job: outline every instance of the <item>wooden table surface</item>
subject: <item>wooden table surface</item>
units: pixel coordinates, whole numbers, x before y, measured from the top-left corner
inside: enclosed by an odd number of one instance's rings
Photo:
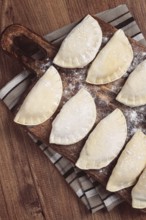
[[[102,210],[93,215],[90,214],[68,186],[58,172],[46,157],[32,142],[27,136],[23,130],[13,123],[11,115],[1,102],[0,105],[0,220],[30,220],[34,219],[39,220],[94,220],[121,220],[125,219],[128,220],[135,219],[139,220],[146,219],[146,214],[143,214],[131,208],[128,204],[124,203],[109,213]],[[1,31],[7,26],[13,23],[20,23],[32,29],[39,34],[44,35],[65,25],[78,20],[88,13],[93,14],[116,6],[122,3],[127,3],[136,20],[145,36],[146,38],[146,27],[145,23],[146,19],[146,0],[22,0],[0,0],[0,29]],[[0,50],[0,88],[2,86],[22,70],[22,66],[14,60],[8,57]]]

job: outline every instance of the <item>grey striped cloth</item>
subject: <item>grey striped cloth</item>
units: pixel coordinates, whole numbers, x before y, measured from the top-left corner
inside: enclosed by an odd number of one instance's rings
[[[93,213],[103,208],[105,208],[109,211],[122,202],[122,199],[117,195],[106,191],[104,187],[96,181],[82,171],[77,168],[68,160],[61,155],[56,152],[48,146],[44,144],[39,140],[35,139],[30,133],[29,135],[40,149],[41,149],[52,163],[53,163],[65,180],[70,186],[76,194],[89,210]],[[120,6],[98,14],[96,16],[118,28],[122,28],[125,32],[129,36],[138,41],[144,45],[146,45],[144,38],[139,28],[130,13],[126,5],[120,5]],[[27,88],[31,81],[32,75],[27,71],[25,70],[18,75],[3,87],[0,91],[0,97],[10,110],[14,108],[19,99],[21,95]],[[53,44],[59,44],[69,32],[77,23],[73,23],[45,36],[45,40],[46,39]]]

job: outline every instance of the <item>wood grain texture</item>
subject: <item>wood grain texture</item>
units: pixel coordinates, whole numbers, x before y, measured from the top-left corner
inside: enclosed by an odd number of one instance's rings
[[[134,210],[128,204],[122,204],[109,213],[105,211],[100,211],[93,215],[90,214],[72,192],[70,188],[66,184],[64,180],[44,155],[32,142],[23,131],[16,126],[12,121],[10,114],[2,103],[0,103],[0,126],[1,130],[0,135],[0,198],[0,220],[12,220],[16,219],[21,220],[41,219],[52,220],[81,220],[95,220],[99,219],[108,220],[110,219],[115,220],[130,219],[142,220],[146,218],[145,214],[140,213]],[[52,31],[79,19],[88,13],[96,13],[116,6],[122,3],[127,3],[145,36],[146,36],[146,28],[145,24],[146,16],[146,0],[140,0],[86,0],[22,0],[24,1],[16,0],[0,0],[0,27],[1,31],[10,24],[15,23],[20,23],[30,28],[36,32],[42,35]],[[15,75],[19,73],[22,68],[18,63],[0,52],[0,87],[2,86]]]

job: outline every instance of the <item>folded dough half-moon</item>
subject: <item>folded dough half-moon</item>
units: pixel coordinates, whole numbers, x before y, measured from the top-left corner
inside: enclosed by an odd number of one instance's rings
[[[117,100],[122,103],[128,106],[133,107],[144,105],[146,104],[146,60],[145,60],[139,64],[136,68],[129,76],[126,82],[120,92],[116,98],[116,100]]]
[[[133,188],[131,193],[132,197],[132,207],[134,208],[141,209],[146,208],[146,167],[140,176],[138,181],[134,187]]]
[[[125,148],[121,154],[116,165],[113,170],[111,175],[108,181],[106,189],[109,191],[113,192],[118,191],[124,188],[130,187],[130,186],[134,185],[137,178],[140,174],[144,168],[146,164],[146,137],[143,133],[142,131],[138,130],[127,144]]]
[[[89,92],[82,88],[82,89],[78,90],[80,91],[68,101],[65,104],[62,108],[59,114],[57,115],[52,124],[52,130],[50,136],[50,143],[53,143],[62,145],[66,145],[73,144],[81,140],[86,136],[93,126],[95,122],[96,118],[96,108],[95,103],[93,98],[90,94]]]
[[[105,46],[99,53],[95,59],[92,63],[88,71],[87,79],[85,80],[89,83],[94,84],[104,84],[112,82],[120,78],[125,74],[129,67],[133,59],[133,51],[128,39],[124,33],[120,28],[113,36]]]
[[[85,66],[91,62],[93,60],[97,53],[101,45],[102,41],[102,31],[97,21],[92,16],[88,15],[76,26],[72,30],[67,36],[61,45],[61,46],[58,52],[53,61],[53,63],[61,67],[68,68],[81,68]]]
[[[42,123],[51,117],[56,110],[59,105],[62,95],[63,90],[62,85],[62,81],[60,76],[58,72],[55,67],[51,66],[37,82],[26,97],[21,106],[14,119],[15,122],[19,124],[26,125],[37,125]]]
[[[126,120],[121,110],[120,109],[116,109],[110,114],[99,122],[95,128],[89,136],[80,154],[79,158],[76,163],[77,164],[75,165],[81,169],[99,169],[104,167],[108,165],[119,153],[124,145],[126,139],[127,133],[127,127]]]

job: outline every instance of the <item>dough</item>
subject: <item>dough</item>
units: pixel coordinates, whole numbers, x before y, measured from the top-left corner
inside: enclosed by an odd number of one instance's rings
[[[122,103],[128,106],[133,107],[144,105],[146,104],[146,60],[145,60],[139,64],[136,68],[129,76],[127,80],[122,89],[116,98],[116,100],[117,100]]]
[[[93,126],[95,122],[96,118],[96,108],[94,100],[90,94],[89,92],[82,88],[79,92],[68,101],[65,104],[58,115],[56,117],[52,124],[52,130],[50,136],[50,143],[53,143],[62,145],[66,145],[73,144],[81,140],[86,136]]]
[[[51,117],[54,113],[59,105],[62,95],[63,90],[62,85],[62,81],[60,76],[58,72],[55,67],[51,66],[45,73],[37,82],[26,97],[24,101],[14,119],[15,122],[19,124],[26,125],[37,125],[42,123]]]
[[[131,46],[127,38],[124,33],[120,28],[113,36],[105,46],[99,53],[95,59],[92,63],[88,71],[87,79],[86,80],[88,83],[100,85],[98,84],[104,84],[112,82],[120,78],[125,74],[129,67],[133,59],[133,51]]]
[[[132,197],[132,207],[135,208],[139,209],[146,208],[146,167],[143,172],[139,178],[138,182],[136,184],[133,188],[131,193]]]
[[[121,154],[116,165],[113,170],[106,187],[107,190],[113,192],[129,187],[135,184],[137,178],[140,174],[144,168],[146,164],[146,137],[143,133],[142,131],[138,130],[127,144],[125,148]]]
[[[81,169],[99,169],[105,167],[118,155],[122,148],[125,142],[127,134],[127,129],[126,120],[123,114],[120,109],[116,109],[110,114],[99,122],[95,128],[89,136],[80,154],[80,156],[75,165]]]
[[[75,27],[72,30],[67,36],[63,42],[58,52],[53,61],[53,63],[61,67],[68,68],[81,68],[85,66],[91,62],[95,57],[101,45],[102,41],[102,31],[97,21],[92,16],[88,15]]]

